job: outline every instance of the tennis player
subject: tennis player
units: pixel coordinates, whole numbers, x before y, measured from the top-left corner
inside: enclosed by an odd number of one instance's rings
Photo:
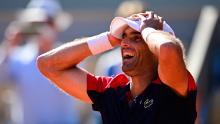
[[[190,73],[186,68],[184,58],[184,49],[180,40],[176,38],[174,32],[170,27],[163,19],[152,12],[146,12],[133,15],[129,18],[115,17],[110,26],[110,31],[91,37],[80,39],[70,42],[39,56],[37,62],[39,68],[42,73],[56,85],[67,93],[87,103],[92,104],[93,109],[100,112],[104,124],[194,124],[197,115],[195,106],[196,102],[196,86],[193,78]],[[77,66],[77,64],[87,57],[98,54],[113,48],[118,45],[121,47],[122,67],[124,74],[120,74],[114,77],[96,76]]]

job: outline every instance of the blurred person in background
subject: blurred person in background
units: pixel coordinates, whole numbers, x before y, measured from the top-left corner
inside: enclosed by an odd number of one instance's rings
[[[17,108],[22,108],[17,111],[12,111],[11,114],[17,116],[18,121],[16,120],[7,123],[32,124],[80,124],[79,110],[77,110],[76,103],[75,99],[74,99],[69,96],[64,94],[57,88],[52,86],[50,82],[40,74],[36,67],[36,60],[37,56],[52,49],[56,43],[56,39],[59,32],[64,30],[70,23],[70,16],[62,14],[62,9],[58,1],[54,0],[32,0],[27,6],[27,8],[20,12],[17,18],[14,22],[10,24],[6,31],[6,37],[4,43],[3,41],[4,53],[2,59],[7,67],[7,72],[9,75],[9,79],[12,79],[11,84],[15,84],[16,89],[16,93],[19,98],[21,105],[16,107]],[[14,106],[20,102],[15,100],[14,100]],[[15,108],[13,106],[12,105],[11,109]],[[1,82],[2,83],[8,83],[6,82]],[[60,15],[62,17],[60,20]]]
[[[116,75],[123,72],[120,67],[121,67],[122,62],[120,53],[120,49],[119,47],[117,48],[112,50],[104,53],[98,58],[95,70],[95,74],[97,75],[112,76]],[[131,15],[136,13],[145,12],[147,7],[147,4],[144,2],[140,0],[125,0],[127,1],[123,1],[118,7],[115,13],[115,16],[126,17],[130,16]],[[115,59],[112,59],[113,58]]]
[[[9,70],[9,60],[11,52],[13,52],[14,49],[22,44],[23,37],[20,32],[20,25],[16,22],[18,21],[12,21],[8,26],[5,31],[4,38],[1,44],[0,45],[0,114],[1,116],[0,123],[9,124],[21,124],[22,122],[22,110],[20,100],[17,95],[16,90],[15,82],[16,82],[12,77]]]

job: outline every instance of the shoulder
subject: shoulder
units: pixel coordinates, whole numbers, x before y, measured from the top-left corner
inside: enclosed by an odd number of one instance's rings
[[[198,91],[197,90],[197,86],[195,81],[191,73],[187,70],[187,80],[188,78],[187,85],[187,94],[194,92]],[[158,86],[167,91],[172,91],[170,92],[174,93],[179,96],[179,94],[175,91],[176,90],[172,88],[169,86],[165,84],[167,83],[162,82],[160,78],[158,77],[157,79],[152,82],[155,86]]]
[[[196,91],[197,90],[197,86],[195,81],[192,75],[189,71],[187,71],[188,83],[188,91]]]
[[[103,92],[107,89],[111,88],[115,89],[119,87],[123,87],[126,86],[126,85],[129,81],[127,77],[123,74],[119,74],[113,77],[101,76],[95,76],[93,75],[88,73],[87,76],[87,90],[94,90],[98,92]]]
[[[123,74],[120,74],[116,75],[113,79],[112,77],[111,83],[110,81],[108,85],[107,88],[111,88],[124,87],[129,81],[129,79]]]

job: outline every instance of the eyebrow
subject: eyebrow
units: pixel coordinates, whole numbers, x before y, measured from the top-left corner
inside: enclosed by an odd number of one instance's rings
[[[129,35],[141,35],[141,33],[136,31],[133,31],[129,33]],[[124,32],[123,31],[122,37],[124,37],[128,35],[128,34],[127,34]]]
[[[140,35],[142,33],[135,31],[133,31],[129,34],[132,35],[138,35],[136,34]]]

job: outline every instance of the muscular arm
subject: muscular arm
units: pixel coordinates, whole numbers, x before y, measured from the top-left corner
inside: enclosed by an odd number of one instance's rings
[[[186,66],[185,65],[183,55],[183,51],[181,47],[181,42],[176,38],[172,35],[168,33],[160,31],[156,31],[156,32],[149,34],[147,38],[144,38],[149,47],[151,52],[158,58],[158,71],[160,79],[167,85],[171,87],[173,89],[179,94],[183,96],[185,96],[187,94],[187,90],[188,82]]]
[[[92,54],[91,53],[86,42],[86,39],[82,39],[74,41],[65,44],[59,47],[39,56],[37,60],[37,63],[38,67],[42,74],[43,74],[60,88],[69,94],[82,100],[88,103],[91,103],[91,101],[87,94],[86,89],[86,80],[87,72],[84,70],[77,67],[76,65],[85,58]]]
[[[88,72],[78,67],[77,68],[77,64],[87,57],[91,55],[93,55],[92,54],[88,46],[87,42],[89,38],[83,38],[85,39],[81,39],[70,42],[63,45],[46,53],[39,56],[37,60],[37,63],[38,67],[42,74],[43,74],[60,88],[72,96],[73,96],[83,101],[88,103],[92,103],[90,99],[87,94],[87,74]],[[114,46],[118,45],[120,41],[109,34],[108,33],[108,38],[111,45]]]

